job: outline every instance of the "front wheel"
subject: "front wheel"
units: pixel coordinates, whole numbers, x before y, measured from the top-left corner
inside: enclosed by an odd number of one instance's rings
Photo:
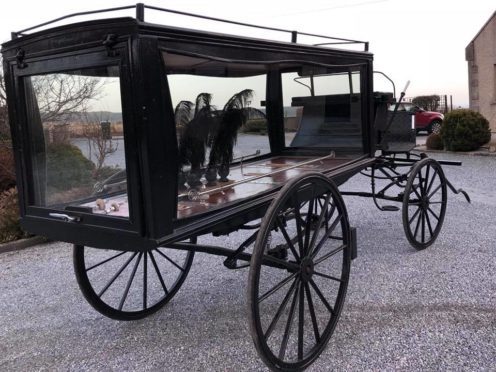
[[[250,267],[248,289],[248,307],[250,331],[258,353],[264,362],[273,370],[284,371],[302,370],[310,365],[321,353],[330,339],[338,320],[344,303],[349,277],[351,257],[350,230],[344,202],[336,186],[325,176],[315,173],[296,178],[281,189],[278,196],[272,203],[263,219],[254,248]],[[271,251],[282,248],[288,252],[282,258],[272,256]]]
[[[143,318],[157,311],[172,299],[183,283],[190,269],[194,256],[194,252],[176,250],[160,247],[146,251],[131,252],[101,249],[75,245],[73,251],[73,258],[74,268],[78,284],[86,300],[98,311],[107,317],[119,320],[135,320]]]
[[[406,184],[403,198],[402,217],[404,230],[407,238],[411,245],[418,250],[422,250],[433,244],[440,232],[445,216],[447,201],[447,185],[443,170],[438,162],[433,159],[425,158],[416,163],[412,168]]]

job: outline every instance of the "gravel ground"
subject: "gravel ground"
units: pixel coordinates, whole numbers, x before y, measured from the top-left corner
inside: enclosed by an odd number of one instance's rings
[[[464,167],[444,167],[448,176],[458,187],[464,187],[471,195],[473,204],[467,204],[461,196],[450,194],[444,227],[436,243],[425,251],[418,252],[409,246],[403,233],[400,212],[378,212],[370,199],[346,198],[351,225],[358,227],[358,258],[354,261],[345,307],[329,346],[309,371],[417,370],[494,370],[496,357],[496,223],[496,157],[483,157],[446,155],[441,158],[464,161]],[[247,270],[231,271],[224,268],[220,259],[199,253],[184,286],[168,306],[146,319],[134,322],[118,322],[103,317],[88,305],[79,291],[72,269],[71,246],[64,243],[52,243],[0,255],[0,370],[63,370],[250,371],[266,369],[256,354],[248,330],[245,305]],[[367,180],[357,176],[341,189],[369,190]],[[234,247],[239,238],[234,235],[225,243]]]

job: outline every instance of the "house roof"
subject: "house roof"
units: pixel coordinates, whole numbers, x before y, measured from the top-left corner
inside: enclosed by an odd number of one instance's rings
[[[474,42],[482,32],[485,28],[491,21],[496,15],[496,10],[489,18],[485,23],[474,37],[469,43],[467,46],[467,47],[471,45],[470,44]]]

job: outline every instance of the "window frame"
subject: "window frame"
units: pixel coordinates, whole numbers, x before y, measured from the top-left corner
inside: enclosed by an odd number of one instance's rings
[[[131,143],[135,133],[132,114],[132,96],[127,92],[133,92],[130,86],[129,63],[126,57],[126,46],[115,46],[116,53],[111,55],[104,49],[99,49],[80,50],[69,55],[51,55],[26,61],[26,67],[22,69],[13,68],[15,88],[19,97],[17,110],[19,125],[18,130],[23,134],[18,136],[21,140],[20,146],[23,177],[23,183],[19,191],[22,195],[22,203],[21,216],[40,218],[51,220],[60,220],[50,215],[56,213],[66,215],[81,220],[82,224],[135,232],[142,231],[141,222],[142,207],[139,202],[139,184],[138,179],[135,175],[139,174],[136,152],[137,148],[135,143]],[[53,73],[62,73],[70,71],[113,66],[117,66],[119,70],[119,78],[124,138],[124,149],[126,169],[127,189],[127,195],[129,207],[129,217],[112,216],[57,208],[56,206],[39,206],[35,205],[34,177],[32,159],[32,147],[30,143],[32,135],[28,121],[28,108],[24,80],[32,76]]]

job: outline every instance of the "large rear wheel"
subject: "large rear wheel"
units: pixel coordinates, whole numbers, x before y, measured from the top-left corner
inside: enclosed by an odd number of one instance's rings
[[[296,178],[285,186],[271,205],[262,221],[255,245],[250,268],[248,290],[249,317],[251,334],[260,357],[272,370],[289,371],[300,370],[309,366],[323,351],[331,336],[338,321],[345,297],[348,283],[351,258],[350,230],[344,202],[336,186],[325,176],[315,173]]]

